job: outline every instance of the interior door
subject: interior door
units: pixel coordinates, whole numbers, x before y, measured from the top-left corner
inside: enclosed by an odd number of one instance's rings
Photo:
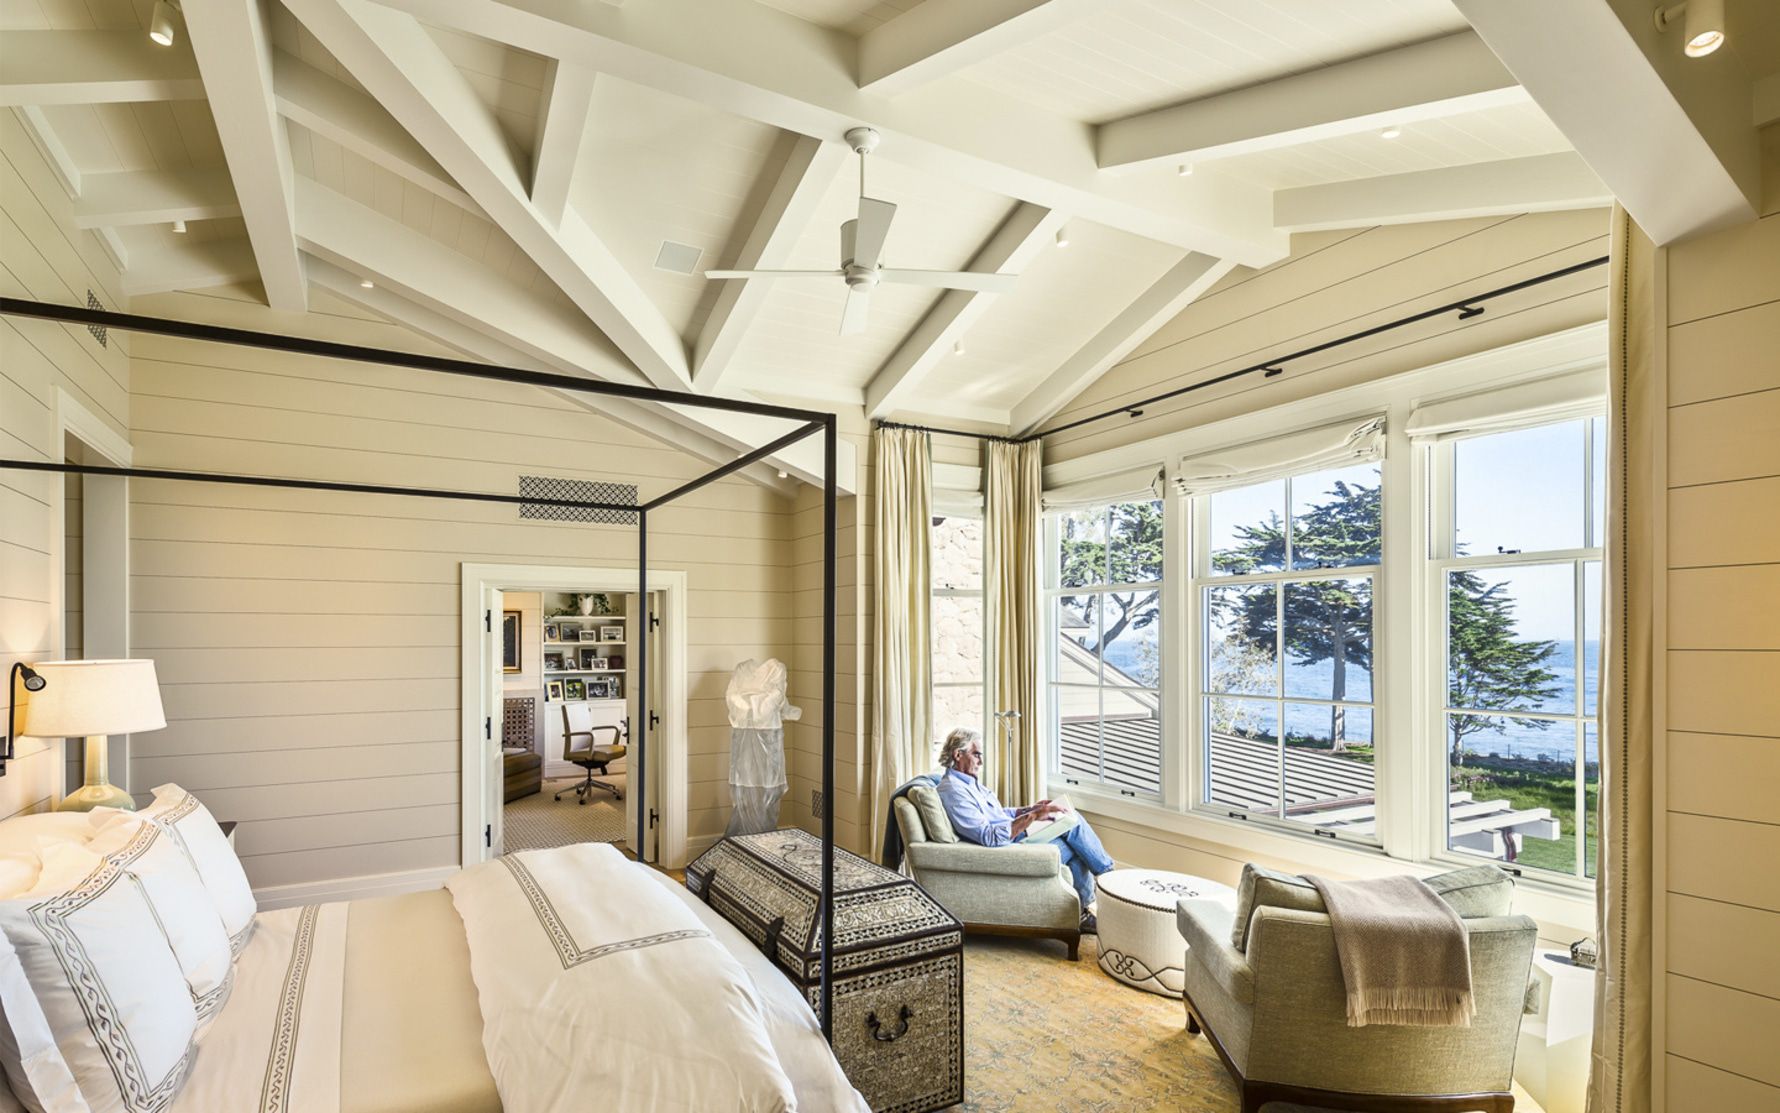
[[[503,854],[504,770],[502,748],[504,709],[504,676],[502,666],[502,619],[504,596],[499,588],[485,588],[482,599],[484,614],[481,660],[483,683],[483,716],[486,764],[484,781],[483,808],[486,831],[484,856],[490,858]]]
[[[664,593],[651,592],[646,610],[635,593],[626,596],[626,713],[628,753],[626,764],[626,845],[634,847],[639,809],[646,809],[645,844],[640,855],[641,861],[658,862],[660,781],[662,764],[656,744],[662,736],[662,680],[659,632],[663,619]],[[647,677],[651,722],[642,722],[636,663],[647,653]],[[635,792],[635,772],[644,747],[648,748],[644,793]]]

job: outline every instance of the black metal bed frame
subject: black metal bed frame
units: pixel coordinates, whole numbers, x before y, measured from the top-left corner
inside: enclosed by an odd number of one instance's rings
[[[833,413],[526,370],[320,340],[13,298],[0,298],[0,315],[29,318],[301,354],[636,400],[751,414],[800,423],[789,432],[659,496],[635,505],[533,496],[145,468],[86,465],[0,458],[0,469],[256,486],[626,512],[636,514],[638,546],[638,592],[648,606],[648,513],[810,436],[822,434],[824,466],[823,649],[822,680],[822,886],[820,972],[820,1021],[823,1034],[832,1042],[832,1018],[834,726],[837,529],[837,419]],[[646,800],[647,730],[650,714],[646,652],[638,656],[639,729],[632,733],[637,749],[633,790]],[[636,853],[640,862],[645,844],[647,807],[638,806]]]

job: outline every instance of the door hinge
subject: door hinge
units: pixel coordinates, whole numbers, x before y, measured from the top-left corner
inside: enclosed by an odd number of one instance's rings
[[[660,717],[655,711],[651,710],[649,717],[651,730],[658,729],[660,722]]]
[[[648,626],[651,631],[658,629],[660,625],[660,618],[658,614],[651,612],[648,618]]]
[[[485,847],[492,848],[492,825],[490,824],[485,826]]]
[[[658,816],[656,809],[650,808],[648,814],[648,826],[652,831],[655,827],[657,822]]]
[[[492,716],[485,717],[485,740],[492,740]]]
[[[485,610],[485,632],[492,633],[492,610]]]

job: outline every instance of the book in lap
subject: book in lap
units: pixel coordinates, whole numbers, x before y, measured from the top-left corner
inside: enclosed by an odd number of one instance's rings
[[[1052,802],[1069,810],[1048,820],[1037,822],[1028,828],[1023,841],[1030,843],[1039,843],[1052,841],[1062,836],[1080,823],[1079,817],[1066,797],[1057,797]]]

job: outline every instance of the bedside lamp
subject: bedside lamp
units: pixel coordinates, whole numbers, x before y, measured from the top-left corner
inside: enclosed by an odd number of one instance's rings
[[[153,660],[143,659],[50,661],[32,666],[44,683],[41,689],[33,692],[24,710],[22,734],[40,738],[85,737],[85,784],[56,805],[58,811],[88,811],[100,805],[128,809],[135,807],[130,794],[108,783],[108,736],[161,729],[166,726]]]

